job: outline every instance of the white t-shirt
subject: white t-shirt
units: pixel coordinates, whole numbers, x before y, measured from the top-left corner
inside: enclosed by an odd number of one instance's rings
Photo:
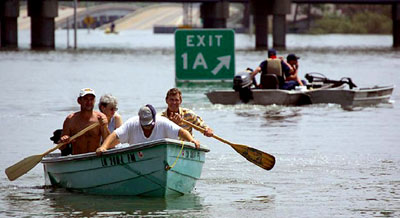
[[[147,138],[144,134],[143,130],[140,124],[139,117],[137,116],[129,119],[118,128],[115,131],[116,134],[121,144],[126,143],[131,144],[135,144],[150,141],[166,138],[174,139],[178,139],[178,136],[180,128],[178,125],[166,118],[157,115],[155,125],[150,136]]]

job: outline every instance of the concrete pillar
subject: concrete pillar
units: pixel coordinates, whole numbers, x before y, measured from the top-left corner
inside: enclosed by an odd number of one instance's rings
[[[272,1],[268,0],[250,0],[250,5],[252,13],[254,16],[255,35],[256,39],[255,44],[255,48],[258,50],[263,50],[268,49],[268,15],[272,13]]]
[[[264,50],[268,49],[268,16],[264,16],[257,14],[254,15],[255,36],[255,48],[258,50]]]
[[[55,49],[55,23],[54,18],[58,16],[58,0],[28,0],[28,14],[31,18],[31,49]]]
[[[273,0],[273,47],[279,49],[284,49],[286,46],[286,14],[290,14],[291,6],[291,0]]]
[[[243,18],[242,23],[244,28],[248,30],[249,30],[250,26],[250,7],[248,1],[247,3],[243,3],[244,8],[243,13]]]
[[[282,15],[274,14],[273,17],[273,47],[277,49],[285,49],[286,47],[286,15]]]
[[[18,48],[18,24],[17,20],[19,15],[19,0],[4,0],[0,2],[0,48],[5,49],[14,49]]]
[[[200,17],[202,18],[203,22],[203,28],[226,28],[227,19],[229,16],[229,2],[227,1],[221,1],[219,2],[205,2],[201,4],[200,9]]]
[[[392,14],[393,26],[392,30],[393,38],[393,47],[398,48],[400,47],[400,4],[398,3],[396,3],[392,5]]]

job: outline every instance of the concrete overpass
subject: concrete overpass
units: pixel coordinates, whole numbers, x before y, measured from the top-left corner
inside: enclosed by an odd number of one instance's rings
[[[200,12],[204,28],[226,28],[226,21],[229,16],[229,2],[239,2],[250,5],[251,12],[254,16],[254,20],[256,35],[256,42],[255,47],[258,49],[268,49],[268,16],[273,15],[273,47],[278,48],[284,48],[286,44],[285,36],[286,34],[286,14],[290,13],[291,3],[325,3],[342,4],[346,3],[351,4],[390,4],[392,7],[393,31],[393,47],[400,47],[400,0],[291,0],[192,0],[80,0],[80,2],[151,2],[165,3],[168,2],[201,3]],[[27,0],[28,4],[28,15],[31,19],[31,45],[32,49],[55,49],[55,43],[54,34],[55,28],[55,19],[58,15],[58,1],[67,1],[71,2],[74,0]],[[18,32],[17,21],[19,14],[19,0],[0,0],[0,49],[14,49],[18,47],[17,36]]]

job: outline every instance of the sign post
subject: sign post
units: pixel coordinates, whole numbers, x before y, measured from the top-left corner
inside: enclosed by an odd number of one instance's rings
[[[175,33],[175,57],[176,81],[181,82],[209,82],[232,81],[235,73],[234,33],[234,30],[222,29],[200,29],[196,30],[177,30]]]
[[[90,16],[86,16],[83,21],[86,25],[88,30],[88,32],[90,32],[90,28],[91,26],[95,21],[95,19],[94,18]]]

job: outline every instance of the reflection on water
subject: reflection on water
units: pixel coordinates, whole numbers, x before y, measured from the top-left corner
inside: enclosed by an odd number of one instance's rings
[[[258,110],[254,110],[254,108],[250,109],[243,107],[236,106],[235,114],[240,117],[247,118],[257,119],[258,118],[263,118],[266,122],[261,126],[270,126],[276,124],[290,123],[294,123],[298,122],[301,117],[303,112],[301,108],[297,107],[290,107],[274,105],[270,105],[268,106],[258,106]]]
[[[202,210],[201,198],[194,194],[190,194],[182,196],[159,198],[149,198],[129,196],[107,196],[87,195],[67,192],[58,189],[56,190],[47,190],[44,192],[44,196],[49,202],[54,211],[63,211],[63,213],[72,214],[70,213],[78,212],[83,216],[92,216],[97,214],[101,216],[118,215],[170,215],[176,213],[173,211],[178,211],[182,215],[189,211]]]
[[[162,198],[158,198],[127,196],[112,196],[90,195],[70,192],[60,188],[40,187],[18,187],[18,192],[8,194],[4,199],[8,205],[8,210],[10,214],[17,215],[22,215],[24,211],[29,211],[34,207],[38,208],[35,214],[41,216],[47,215],[64,216],[104,217],[130,215],[146,215],[162,217],[170,216],[176,214],[183,215],[187,213],[195,213],[202,210],[202,198],[195,194],[189,194],[182,196],[177,196]],[[49,207],[52,209],[40,210],[43,207]]]
[[[233,81],[228,81],[220,83],[221,82],[203,82],[199,83],[187,82],[181,82],[177,81],[176,83],[176,87],[180,89],[182,90],[180,91],[195,92],[204,91],[206,92],[213,89],[227,89],[231,90],[233,85]]]
[[[301,116],[301,109],[293,107],[281,107],[283,108],[278,108],[278,110],[267,110],[264,115],[265,119],[270,122],[280,122],[284,121],[289,122],[296,122],[296,119],[292,119]]]

